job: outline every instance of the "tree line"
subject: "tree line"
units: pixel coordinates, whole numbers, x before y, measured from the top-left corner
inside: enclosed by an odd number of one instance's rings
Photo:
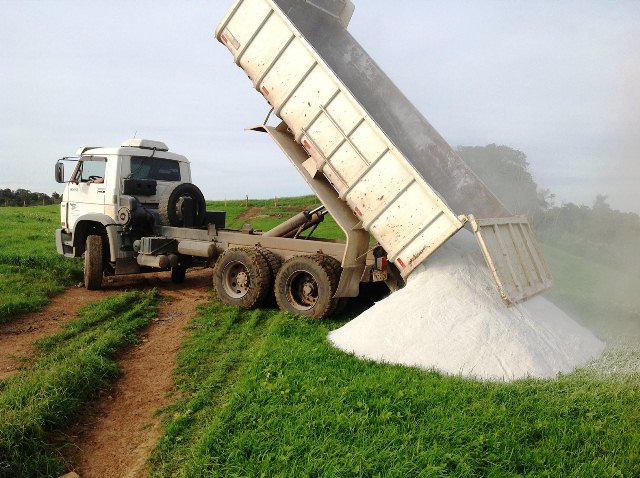
[[[59,203],[61,199],[61,195],[55,192],[50,195],[38,192],[34,192],[24,189],[10,190],[12,189],[0,189],[0,206],[8,207],[9,206],[22,206],[43,205]]]
[[[554,195],[550,190],[542,188],[536,183],[530,171],[530,166],[524,153],[506,146],[491,144],[486,146],[458,147],[457,152],[512,213],[527,216],[541,241],[594,261],[610,266],[624,269],[640,276],[640,217],[637,213],[617,211],[610,206],[605,195],[597,195],[591,206],[578,205],[571,202],[556,204]]]

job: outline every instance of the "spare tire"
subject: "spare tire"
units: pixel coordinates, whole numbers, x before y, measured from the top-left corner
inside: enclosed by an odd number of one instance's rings
[[[187,224],[191,223],[195,227],[199,227],[204,223],[206,212],[206,203],[203,195],[200,189],[195,185],[191,183],[180,183],[168,187],[161,195],[158,208],[161,224],[166,226],[183,227]],[[193,213],[192,222],[185,218],[184,201],[187,197],[193,201]]]

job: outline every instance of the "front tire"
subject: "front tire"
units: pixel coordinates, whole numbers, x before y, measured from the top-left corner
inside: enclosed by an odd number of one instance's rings
[[[101,288],[104,268],[103,259],[103,250],[102,237],[98,235],[89,235],[86,239],[83,265],[84,281],[84,285],[87,290],[98,290]]]
[[[217,260],[213,273],[213,284],[219,299],[225,305],[237,306],[243,309],[252,309],[262,304],[272,287],[271,273],[268,262],[258,250],[247,248],[233,248],[225,251]]]

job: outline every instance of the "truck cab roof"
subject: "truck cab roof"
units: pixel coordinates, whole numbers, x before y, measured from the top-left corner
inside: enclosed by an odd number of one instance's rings
[[[164,142],[146,139],[133,138],[123,141],[119,147],[106,147],[87,146],[79,148],[76,153],[77,156],[89,155],[94,156],[110,155],[129,156],[144,156],[170,159],[189,163],[188,159],[184,156],[170,152],[168,147]]]

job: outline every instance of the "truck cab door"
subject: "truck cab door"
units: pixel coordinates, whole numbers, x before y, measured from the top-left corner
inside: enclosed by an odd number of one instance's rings
[[[68,189],[67,222],[68,228],[73,229],[78,219],[87,214],[92,213],[105,213],[105,199],[107,187],[106,167],[107,163],[107,157],[90,156],[85,157],[81,157],[71,178]]]

